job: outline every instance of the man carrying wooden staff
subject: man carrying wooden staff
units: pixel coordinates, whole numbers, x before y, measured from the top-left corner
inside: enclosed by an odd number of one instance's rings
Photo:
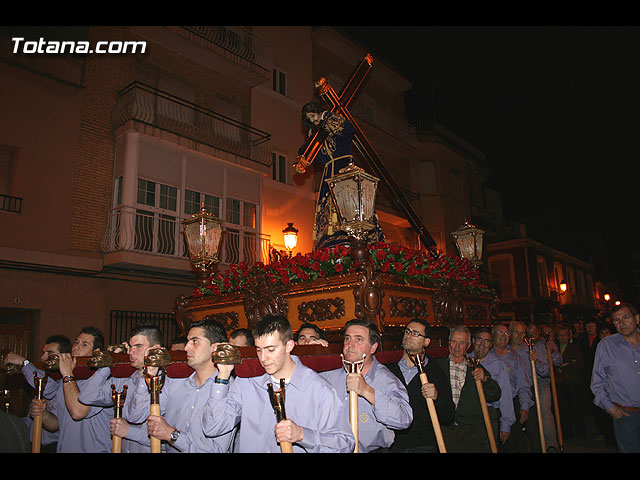
[[[558,399],[557,385],[555,377],[555,371],[552,356],[552,352],[554,348],[557,348],[554,342],[552,341],[550,332],[542,332],[543,337],[544,337],[547,355],[547,361],[550,366],[549,373],[550,371],[550,382],[553,402],[554,414],[556,424],[558,443],[560,451],[564,451],[563,444],[563,436]]]
[[[534,339],[531,337],[525,337],[525,341],[529,349],[529,352],[531,356],[530,360],[536,408],[538,421],[541,449],[542,453],[547,453],[546,445],[542,415],[540,397],[540,391],[536,372],[535,359],[535,352],[533,351],[534,343]]]
[[[280,386],[279,390],[275,391],[271,383],[267,384],[268,391],[271,403],[273,407],[277,422],[279,423],[283,421],[287,420],[285,404],[286,393],[285,390],[285,378],[280,378]],[[282,440],[279,442],[282,453],[293,453],[293,447],[291,442]]]
[[[228,355],[224,357],[219,353],[221,349],[228,353],[227,333],[221,323],[210,318],[192,323],[187,333],[187,341],[185,345],[186,363],[194,372],[185,378],[167,376],[159,396],[160,412],[151,414],[151,398],[144,386],[140,385],[132,395],[132,401],[128,401],[122,415],[128,420],[137,423],[147,420],[147,433],[162,442],[162,451],[166,453],[231,453],[234,431],[231,429],[218,436],[205,436],[202,422],[205,405],[215,389],[221,384],[227,385],[233,380],[221,377],[219,367],[224,362],[232,363],[240,361],[239,355],[235,357]]]
[[[359,453],[359,430],[358,426],[359,422],[358,395],[356,391],[352,390],[348,392],[349,394],[349,419],[355,439],[355,448],[353,453]],[[363,368],[366,355],[364,355],[360,361],[354,361],[352,362],[345,360],[344,355],[341,354],[341,358],[343,365],[343,367],[348,374],[360,374]]]
[[[168,352],[162,348],[157,348],[149,351],[145,358],[144,377],[150,397],[149,417],[161,417],[160,399],[160,395],[166,379],[166,371],[165,367],[171,363],[170,357],[167,357]],[[148,427],[150,436],[150,449],[151,453],[161,453],[161,439],[149,423]],[[155,373],[150,372],[155,369]]]
[[[529,323],[526,327],[527,335],[533,339],[533,352],[530,354],[534,357],[537,376],[537,380],[540,396],[540,405],[544,430],[546,447],[549,452],[556,452],[560,449],[557,434],[556,423],[553,408],[553,399],[551,385],[551,368],[562,365],[562,358],[556,344],[552,340],[546,343],[540,332],[540,327],[533,323]],[[552,361],[549,361],[548,349],[550,349]]]
[[[490,442],[491,438],[488,434],[485,420],[488,410],[485,415],[486,403],[499,400],[501,393],[499,385],[482,366],[470,366],[466,360],[468,351],[471,344],[471,332],[467,327],[461,325],[451,328],[449,338],[449,356],[435,359],[449,381],[453,400],[456,406],[454,422],[450,425],[442,427],[444,439],[449,453],[488,453],[492,451]],[[476,382],[480,383],[480,388],[476,387]]]
[[[355,392],[358,397],[358,427],[359,453],[368,453],[374,451],[385,451],[391,447],[395,438],[395,431],[407,429],[413,420],[413,411],[409,403],[409,397],[405,386],[389,369],[375,358],[375,353],[381,341],[380,333],[376,325],[364,319],[356,319],[346,322],[345,327],[342,357],[348,362],[358,362],[364,360],[360,373],[347,373],[344,367],[321,373],[334,387],[339,397],[343,399],[343,409],[349,409],[349,392]]]
[[[511,433],[511,427],[516,421],[513,403],[511,384],[507,367],[500,360],[492,349],[493,343],[493,338],[490,330],[485,327],[475,328],[473,342],[473,351],[468,355],[479,361],[482,366],[490,373],[491,377],[499,384],[501,391],[501,395],[499,401],[488,404],[488,409],[495,437],[495,441],[498,449],[501,453],[503,446],[508,439]]]
[[[24,357],[14,352],[8,352],[4,358],[3,366],[11,370],[15,367],[16,373],[22,372],[25,379],[30,386],[35,388],[34,377],[35,372],[39,378],[44,375],[44,370],[34,367],[34,364]],[[40,358],[43,367],[48,363],[51,358],[56,357],[61,353],[71,353],[72,349],[72,344],[69,338],[63,335],[57,334],[46,338],[45,342],[42,348],[42,354]],[[45,409],[50,413],[53,407],[52,399],[56,394],[60,380],[57,381],[49,377],[43,392],[43,396],[47,403],[38,401],[34,398],[30,407],[30,411],[33,406],[35,412],[30,412],[30,416],[25,419],[30,430],[30,436],[33,437],[33,421],[29,421],[33,415],[42,415]],[[41,453],[55,453],[59,436],[56,422],[56,431],[49,431],[46,427],[42,430],[41,443]]]
[[[96,352],[87,362],[88,366],[97,369],[86,382],[78,398],[83,404],[107,408],[113,406],[113,385],[118,392],[122,392],[126,386],[129,392],[135,392],[139,384],[146,389],[144,377],[144,361],[147,354],[151,349],[163,347],[163,332],[154,324],[139,324],[130,329],[128,341],[121,344],[109,346],[105,351]],[[149,453],[150,445],[146,422],[130,423],[124,418],[113,415],[109,424],[109,428],[112,439],[112,452],[113,450],[113,439],[120,438],[116,443],[121,443],[121,453]],[[117,354],[126,354],[130,365],[135,371],[128,377],[111,377],[111,368],[114,363]],[[129,395],[123,399],[127,403],[134,399]]]
[[[42,414],[33,415],[32,453],[40,453],[41,449],[42,429]],[[46,402],[43,396],[45,387],[49,376],[45,374],[43,377],[39,377],[35,371],[34,373],[34,384],[36,392],[35,396],[35,400],[41,403]]]
[[[252,332],[258,360],[266,373],[255,377],[238,377],[232,382],[228,382],[235,366],[218,364],[219,373],[216,384],[203,410],[202,425],[205,436],[216,436],[230,431],[239,424],[234,450],[238,453],[278,453],[282,451],[280,446],[282,442],[291,443],[293,452],[332,453],[352,453],[355,444],[347,416],[342,408],[340,399],[332,387],[318,373],[306,366],[291,352],[295,346],[291,325],[285,315],[271,313],[258,322]],[[279,384],[282,378],[286,387],[286,419],[278,422],[275,415],[264,416],[264,412],[272,410],[267,384]]]
[[[395,440],[391,448],[391,453],[446,453],[446,447],[442,433],[441,425],[451,425],[455,416],[455,409],[448,380],[436,362],[425,355],[425,350],[430,344],[430,326],[427,321],[421,318],[415,318],[406,325],[402,339],[403,355],[399,362],[386,365],[401,380],[407,389],[413,413],[413,420],[409,428],[395,432]]]
[[[126,397],[127,385],[124,386],[122,391],[118,392],[116,390],[115,385],[112,384],[112,395],[114,407],[114,418],[118,419],[122,418],[122,410]],[[121,453],[122,449],[122,437],[112,434],[112,453]]]

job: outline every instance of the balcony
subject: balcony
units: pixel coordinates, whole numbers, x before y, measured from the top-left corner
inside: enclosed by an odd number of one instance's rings
[[[135,121],[207,146],[219,151],[224,158],[237,157],[267,167],[271,167],[271,156],[270,135],[231,118],[139,82],[133,82],[118,93],[118,99],[112,114],[112,127],[116,129],[130,121]]]
[[[148,265],[159,264],[167,264],[166,260],[174,259],[174,269],[187,268],[188,253],[182,233],[181,218],[157,211],[145,210],[132,207],[121,207],[110,211],[107,227],[101,243],[102,252],[108,255],[119,251],[145,255],[142,257],[132,257],[142,264]],[[243,262],[250,266],[260,261],[268,264],[270,245],[270,236],[234,224],[225,224],[221,250],[220,263],[224,265],[236,264]],[[119,258],[114,263],[122,262]]]
[[[229,59],[233,62],[255,72],[257,78],[254,83],[260,83],[270,78],[273,62],[269,44],[249,31],[239,26],[181,26],[179,33],[195,43],[210,51]]]
[[[15,197],[7,195],[0,194],[0,211],[4,211],[14,213],[21,213],[23,199],[19,197]]]

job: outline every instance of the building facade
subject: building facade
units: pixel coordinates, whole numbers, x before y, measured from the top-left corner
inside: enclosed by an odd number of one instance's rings
[[[486,259],[488,271],[499,279],[501,306],[499,317],[502,321],[518,320],[526,323],[530,322],[554,324],[560,321],[571,321],[580,317],[586,319],[596,314],[600,305],[600,293],[595,281],[593,265],[577,258],[543,244],[527,236],[525,225],[521,225],[519,234],[507,239],[489,242],[486,246]],[[561,288],[562,283],[566,284],[566,291]]]
[[[284,249],[282,231],[290,221],[299,231],[297,252],[311,252],[315,204],[321,173],[315,168],[300,176],[291,167],[305,138],[301,122],[301,106],[315,98],[314,82],[323,76],[338,90],[368,50],[334,28],[297,26],[213,27],[102,27],[61,30],[4,29],[1,33],[0,92],[0,149],[2,156],[0,232],[0,327],[5,349],[17,349],[34,357],[48,335],[61,333],[73,338],[85,324],[103,329],[107,343],[119,343],[133,324],[146,320],[160,324],[169,343],[176,327],[171,317],[176,297],[192,292],[196,278],[187,257],[180,223],[203,206],[224,221],[225,234],[218,272],[238,262],[268,262],[270,248]],[[454,249],[450,233],[470,217],[487,215],[488,209],[479,208],[478,193],[489,174],[481,154],[436,126],[417,130],[406,120],[404,95],[413,85],[387,62],[374,56],[374,67],[349,110],[442,251]],[[379,193],[377,211],[388,242],[421,249],[419,238],[383,186]],[[105,45],[108,53],[87,53],[80,45]],[[63,41],[76,41],[70,46],[61,54]]]

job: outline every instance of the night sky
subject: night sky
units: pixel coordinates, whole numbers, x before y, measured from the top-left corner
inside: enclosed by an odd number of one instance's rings
[[[595,264],[597,270],[607,281],[618,280],[627,300],[636,301],[631,284],[631,251],[638,252],[638,153],[640,68],[639,63],[640,27],[401,27],[339,26],[340,30],[369,49],[370,53],[390,64],[412,81],[413,90],[405,96],[408,119],[432,118],[485,153],[492,172],[488,185],[502,194],[505,219],[525,222],[530,238]]]

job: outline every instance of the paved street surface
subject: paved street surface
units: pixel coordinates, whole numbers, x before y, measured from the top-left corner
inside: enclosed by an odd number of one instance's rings
[[[567,439],[564,442],[564,453],[617,453],[616,447],[611,445],[607,445],[603,438],[599,436],[592,418],[589,414],[586,418],[587,436],[579,438]]]

